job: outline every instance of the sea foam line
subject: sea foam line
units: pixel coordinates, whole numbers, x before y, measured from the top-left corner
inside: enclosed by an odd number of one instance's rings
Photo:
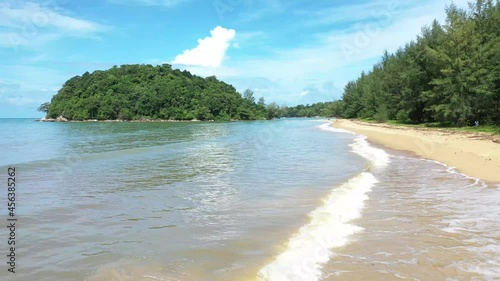
[[[330,123],[326,123],[319,126],[318,127],[323,130],[332,132],[341,133],[355,134],[355,133],[344,129],[336,128],[332,127],[331,125],[332,123],[328,122]]]
[[[322,273],[321,269],[330,259],[333,255],[332,249],[338,247],[346,245],[350,236],[362,230],[362,228],[349,223],[352,219],[360,218],[364,200],[368,199],[367,194],[377,181],[371,173],[363,172],[334,190],[326,200],[322,206],[310,213],[311,222],[299,229],[298,233],[290,239],[286,250],[278,256],[272,263],[261,269],[258,276],[261,281],[307,281],[320,280]]]
[[[350,131],[342,129],[331,127],[331,123],[327,123],[319,126],[318,127],[323,130],[332,132],[337,133],[346,133],[350,134],[357,135],[354,141],[350,146],[353,152],[365,158],[370,161],[372,165],[380,167],[386,166],[390,161],[390,156],[387,152],[382,149],[376,148],[371,146],[368,142],[366,136],[362,135],[358,135]]]
[[[313,281],[320,280],[322,275],[322,268],[334,255],[333,249],[348,244],[350,236],[361,231],[362,227],[349,223],[355,219],[361,217],[361,212],[364,206],[364,201],[369,199],[368,194],[378,181],[373,174],[368,171],[364,171],[332,191],[328,198],[324,201],[323,205],[309,214],[311,221],[300,229],[295,235],[291,237],[284,252],[277,256],[275,260],[259,271],[258,279],[262,281]],[[389,162],[389,155],[382,150],[371,147],[363,137],[357,137],[351,147],[353,151],[369,160],[372,166],[386,166]],[[323,129],[335,132],[342,132],[337,129],[331,128],[328,123],[319,127]]]

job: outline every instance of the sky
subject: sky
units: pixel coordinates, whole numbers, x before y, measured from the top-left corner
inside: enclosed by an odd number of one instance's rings
[[[348,1],[332,0],[315,1],[305,0],[72,0],[0,0],[0,118],[44,117],[36,109],[41,103],[49,101],[68,79],[75,76],[124,64],[170,64],[175,68],[184,69],[201,76],[214,76],[232,85],[240,92],[251,88],[257,98],[264,97],[267,103],[275,102],[281,105],[311,104],[341,98],[344,86],[377,63],[385,50],[393,52],[419,35],[422,27],[436,19],[444,24],[446,7],[452,0],[352,0]],[[467,0],[453,0],[458,7],[467,8]]]

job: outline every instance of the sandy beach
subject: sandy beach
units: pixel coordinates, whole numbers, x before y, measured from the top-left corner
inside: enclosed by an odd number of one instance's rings
[[[435,160],[456,168],[459,171],[469,176],[479,178],[487,182],[494,183],[500,183],[500,145],[498,137],[480,133],[473,133],[434,129],[420,128],[415,128],[400,126],[393,126],[385,124],[380,124],[368,123],[352,120],[339,119],[332,124],[333,127],[344,129],[367,136],[369,141],[386,147],[392,149],[406,151],[413,153],[420,157]]]

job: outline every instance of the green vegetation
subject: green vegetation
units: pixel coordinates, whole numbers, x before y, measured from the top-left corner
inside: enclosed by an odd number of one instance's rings
[[[38,111],[47,113],[47,117],[54,118],[61,116],[70,120],[88,120],[92,119],[103,120],[137,120],[152,119],[175,120],[246,120],[269,119],[284,117],[301,117],[332,116],[333,108],[336,104],[331,102],[308,105],[299,105],[294,107],[280,106],[274,102],[266,105],[263,96],[256,101],[253,91],[249,89],[242,94],[237,93],[234,87],[218,80],[213,76],[205,78],[193,75],[187,71],[173,70],[169,64],[159,66],[143,65],[124,65],[104,71],[87,72],[81,76],[77,76],[69,79],[52,99],[51,103],[44,103],[39,107]]]
[[[466,10],[459,9],[454,4],[446,8],[447,21],[442,25],[435,21],[429,26],[423,27],[421,35],[392,54],[385,52],[380,62],[367,73],[362,73],[358,79],[347,84],[344,90],[343,98],[332,106],[333,114],[341,117],[367,119],[383,122],[387,120],[396,120],[401,123],[414,124],[433,123],[441,126],[452,127],[473,126],[476,120],[488,131],[497,132],[500,124],[500,1],[477,0]]]
[[[480,130],[500,133],[500,0],[475,0],[466,11],[452,5],[446,8],[447,18],[443,25],[435,21],[429,26],[424,27],[420,36],[391,54],[386,51],[379,62],[367,73],[363,72],[359,78],[346,84],[342,100],[308,105],[299,105],[294,107],[280,106],[275,103],[265,104],[264,98],[256,99],[252,90],[247,90],[242,94],[237,93],[234,87],[218,80],[214,76],[203,78],[184,71],[173,69],[167,64],[159,66],[143,65],[126,65],[71,78],[53,98],[50,104],[44,104],[38,109],[52,118],[62,116],[70,120],[103,119],[116,119],[231,120],[270,119],[284,117],[329,117],[334,116],[372,120],[394,124],[408,124],[454,128],[474,125],[477,120],[481,126]]]
[[[336,104],[333,102],[322,102],[309,105],[298,105],[294,107],[288,107],[284,106],[279,108],[279,116],[282,117],[318,117],[316,116],[325,117],[330,117],[335,115],[335,108]]]
[[[252,90],[246,90],[242,97],[232,86],[220,81],[214,76],[203,78],[192,74],[187,71],[173,70],[169,64],[159,66],[143,65],[124,65],[104,71],[96,71],[91,74],[87,73],[69,79],[53,98],[50,104],[46,103],[40,106],[39,110],[48,113],[48,117],[53,118],[62,116],[70,120],[86,120],[90,119],[105,120],[113,120],[117,119],[126,120],[149,119],[180,120],[250,120],[270,118],[275,116],[269,113],[262,98],[256,105]],[[275,108],[270,108],[270,113],[274,112]]]
[[[47,115],[49,111],[50,103],[48,102],[46,102],[42,104],[38,107],[37,111],[46,113]]]
[[[406,123],[399,120],[387,120],[385,123],[392,126],[408,127],[412,128],[425,129],[435,129],[455,131],[472,132],[478,132],[492,134],[500,134],[500,127],[495,125],[482,125],[477,127],[473,126],[469,126],[461,127],[456,125],[448,124],[448,125],[437,122],[430,123],[412,124]],[[373,119],[362,119],[358,118],[358,120],[368,123],[381,123]]]
[[[473,132],[478,132],[494,134],[500,134],[500,127],[495,125],[484,125],[476,127],[474,126],[468,126],[462,127],[450,124],[446,125],[438,122],[431,123],[413,124],[404,123],[398,120],[389,120],[385,123],[395,126],[400,126],[420,128],[441,129],[458,131]],[[369,120],[371,121],[366,122],[373,122],[373,120]]]

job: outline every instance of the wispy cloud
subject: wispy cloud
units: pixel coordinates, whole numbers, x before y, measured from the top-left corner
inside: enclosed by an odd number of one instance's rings
[[[106,27],[100,24],[90,21],[71,17],[62,14],[48,7],[43,6],[37,3],[32,3],[28,2],[15,6],[5,3],[0,5],[0,26],[14,28],[23,28],[23,25],[30,24],[35,28],[54,27],[61,30],[76,31],[80,32],[93,33],[102,31],[106,29]]]
[[[16,32],[10,31],[12,32],[0,32],[0,47],[10,48],[25,47],[31,46],[36,47],[46,44],[46,43],[60,39],[63,36],[60,34],[52,33],[42,34],[38,34],[30,36],[22,36],[22,33]]]
[[[396,1],[372,1],[368,2],[351,4],[348,3],[319,10],[314,10],[310,11],[306,10],[299,10],[295,13],[305,19],[305,24],[312,25],[331,25],[345,23],[353,23],[385,17],[391,16],[399,11],[403,5],[407,6],[408,2]]]
[[[438,13],[443,14],[446,3],[451,5],[452,1],[446,0],[432,0],[412,1],[394,0],[390,1],[382,0],[376,0],[357,3],[351,3],[343,4],[319,10],[300,10],[294,11],[297,15],[304,18],[303,24],[315,26],[320,25],[332,25],[364,23],[368,21],[376,21],[380,23],[388,23],[397,18],[401,18],[409,16],[423,16],[422,11],[426,11],[428,15],[435,15]],[[468,0],[456,0],[452,2],[460,7],[467,7]]]
[[[20,63],[25,64],[33,64],[50,61],[51,59],[51,57],[46,53],[37,53],[35,54],[30,56],[24,57],[19,60]]]
[[[237,19],[241,23],[245,23],[254,22],[262,19],[268,17],[276,15],[281,14],[287,10],[292,3],[290,1],[276,0],[243,0],[239,1],[233,1],[233,2],[245,4],[240,6],[237,5],[229,6],[230,11],[234,10],[239,11]],[[228,3],[232,3],[229,0]]]
[[[19,89],[22,86],[14,81],[9,80],[5,79],[0,79],[0,93],[4,93],[7,90]]]
[[[246,43],[252,41],[256,38],[261,38],[266,36],[266,34],[264,32],[260,31],[253,31],[249,32],[238,32],[236,35],[235,40],[236,40],[240,43]]]
[[[10,1],[5,3],[0,3],[0,28],[2,28],[0,32],[0,47],[13,47],[33,45],[38,46],[45,43],[59,39],[64,36],[83,37],[93,36],[110,28],[92,21],[72,17],[65,15],[54,7],[44,6],[38,3],[28,2],[20,2],[15,3]]]
[[[123,5],[138,6],[155,6],[172,7],[185,2],[192,1],[190,0],[108,0],[108,2],[115,4]]]
[[[60,71],[45,67],[39,67],[24,65],[6,65],[4,66],[0,66],[0,76],[9,78],[0,80],[0,104],[19,106],[26,105],[35,106],[50,100],[53,95],[57,93],[57,91],[62,85],[64,81],[71,76]],[[25,81],[30,81],[30,83],[25,83]]]

